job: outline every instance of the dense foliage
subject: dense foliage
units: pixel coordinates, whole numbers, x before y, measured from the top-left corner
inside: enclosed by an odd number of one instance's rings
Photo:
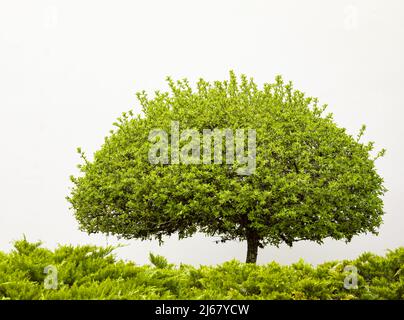
[[[42,248],[39,243],[30,243],[25,240],[15,242],[15,249],[8,254],[0,252],[0,299],[404,299],[404,247],[388,252],[384,258],[370,253],[365,253],[353,261],[328,262],[315,267],[301,261],[289,266],[282,266],[274,262],[264,265],[245,264],[234,260],[221,265],[195,267],[188,265],[176,266],[167,262],[162,256],[150,255],[151,265],[138,266],[131,262],[117,261],[112,254],[113,247],[104,248],[92,246],[61,246],[53,251]],[[344,288],[344,280],[347,275],[343,268],[352,264],[358,268],[358,288],[349,290]],[[44,283],[45,278],[44,269],[51,264],[58,269],[58,285],[56,289],[46,289]]]
[[[175,82],[168,78],[169,92],[157,92],[151,99],[143,92],[138,95],[143,114],[125,113],[115,124],[117,128],[106,138],[103,146],[89,159],[79,150],[85,160],[81,167],[81,175],[72,178],[74,185],[69,199],[82,230],[92,233],[99,232],[113,234],[126,238],[157,239],[177,233],[181,239],[197,232],[220,236],[222,240],[248,240],[247,262],[255,262],[258,248],[267,245],[291,244],[300,240],[310,240],[320,243],[327,237],[349,241],[357,234],[368,232],[376,233],[382,221],[383,209],[382,195],[385,191],[382,178],[377,174],[373,158],[370,154],[374,143],[364,144],[335,124],[331,114],[324,114],[325,106],[318,105],[317,99],[307,96],[277,76],[275,83],[265,83],[262,89],[244,75],[239,80],[232,71],[229,80],[210,82],[201,79],[194,90],[186,80]],[[240,163],[204,164],[187,165],[182,163],[157,164],[149,162],[149,152],[153,144],[149,139],[150,132],[158,128],[170,134],[173,122],[178,122],[181,129],[192,129],[200,134],[204,130],[229,129],[233,132],[239,129],[256,131],[256,155],[247,152],[245,156],[254,157],[256,167],[252,175],[239,175]],[[183,147],[189,143],[188,136],[179,142]],[[207,153],[214,154],[213,143]],[[168,137],[171,142],[174,135]]]

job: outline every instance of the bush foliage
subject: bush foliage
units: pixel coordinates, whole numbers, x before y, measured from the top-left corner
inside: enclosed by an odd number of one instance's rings
[[[246,264],[234,260],[215,266],[202,266],[198,267],[182,264],[178,266],[168,263],[164,257],[150,254],[150,264],[142,266],[116,259],[113,254],[114,247],[78,246],[60,246],[53,251],[41,247],[41,243],[31,243],[25,240],[15,242],[13,250],[9,253],[0,252],[0,299],[298,299],[404,299],[404,293],[404,251],[403,247],[388,252],[384,257],[369,253],[364,253],[355,260],[334,261],[321,264],[316,267],[306,263],[302,260],[289,266],[283,266],[273,262],[263,265]],[[356,266],[358,271],[358,288],[349,290],[344,288],[344,279],[348,276],[344,269],[347,265]],[[56,266],[58,273],[58,285],[56,289],[46,289],[44,282],[47,275],[43,270],[50,265]]]

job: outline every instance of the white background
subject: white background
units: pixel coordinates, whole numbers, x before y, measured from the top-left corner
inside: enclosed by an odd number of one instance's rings
[[[385,197],[385,218],[379,236],[362,235],[349,243],[328,241],[322,246],[310,243],[298,243],[292,249],[285,247],[260,249],[259,264],[274,260],[284,263],[295,261],[301,257],[312,263],[333,259],[353,258],[365,250],[383,254],[387,249],[404,245],[403,178],[404,152],[402,148],[404,107],[402,96],[404,92],[404,2],[398,0],[374,1],[233,1],[14,1],[0,0],[0,250],[10,251],[12,241],[26,235],[29,241],[43,240],[50,249],[59,244],[78,244],[93,243],[101,245],[118,243],[115,239],[102,236],[91,236],[81,233],[65,198],[69,192],[69,175],[77,172],[76,167],[80,160],[75,150],[80,145],[89,155],[99,148],[116,118],[124,111],[138,108],[135,93],[143,89],[150,92],[166,88],[165,77],[214,80],[226,79],[230,69],[253,76],[258,83],[271,82],[277,73],[294,82],[295,87],[329,105],[338,124],[355,135],[364,122],[368,128],[365,139],[374,140],[378,149],[385,147],[389,152],[377,164],[389,190]],[[161,248],[156,242],[119,241],[129,246],[116,250],[119,257],[146,264],[149,251],[166,256],[172,263],[215,264],[234,258],[245,260],[246,243],[215,244],[213,240],[200,235],[181,241],[172,236]]]

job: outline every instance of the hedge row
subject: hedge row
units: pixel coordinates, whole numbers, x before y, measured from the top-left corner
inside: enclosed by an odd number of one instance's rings
[[[0,299],[404,299],[404,247],[390,251],[383,257],[370,253],[364,253],[355,260],[332,261],[314,267],[302,260],[289,266],[283,266],[274,262],[264,265],[245,264],[234,260],[215,266],[204,266],[196,267],[182,264],[178,266],[168,263],[166,259],[160,256],[150,255],[150,265],[139,266],[131,262],[126,262],[116,259],[113,254],[114,247],[78,246],[60,246],[53,251],[41,247],[41,243],[31,243],[25,240],[15,242],[13,250],[9,253],[0,252]],[[347,289],[343,283],[353,286],[352,275],[352,265],[357,268],[357,288]],[[57,274],[51,273],[53,267],[57,269]],[[49,270],[47,275],[43,272],[47,266]]]

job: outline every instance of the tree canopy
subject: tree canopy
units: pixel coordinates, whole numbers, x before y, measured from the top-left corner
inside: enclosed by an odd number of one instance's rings
[[[194,89],[186,79],[177,81],[167,78],[169,90],[150,97],[144,92],[138,93],[142,113],[125,112],[114,124],[115,128],[91,159],[87,159],[84,153],[79,149],[83,159],[78,177],[71,177],[73,185],[69,199],[81,229],[89,233],[108,233],[128,239],[159,239],[177,233],[181,239],[198,232],[220,237],[222,242],[230,240],[248,240],[247,262],[256,262],[258,247],[285,243],[290,246],[296,241],[308,240],[320,243],[326,238],[341,239],[349,242],[353,236],[363,233],[376,233],[382,222],[383,208],[382,196],[386,190],[375,166],[375,161],[385,150],[372,157],[374,142],[364,143],[360,141],[365,128],[361,129],[357,137],[350,135],[336,124],[331,114],[325,114],[326,105],[319,105],[317,98],[308,97],[278,76],[273,83],[266,83],[260,89],[253,80],[230,72],[228,80],[210,82],[200,79]],[[150,131],[157,129],[166,131],[170,141],[173,122],[177,122],[182,129],[193,129],[200,133],[207,129],[227,128],[233,130],[254,130],[256,136],[254,160],[256,169],[250,175],[241,175],[236,172],[240,166],[239,162],[217,164],[151,163],[148,155],[154,143],[150,139]],[[181,146],[186,143],[185,139],[179,142]]]

